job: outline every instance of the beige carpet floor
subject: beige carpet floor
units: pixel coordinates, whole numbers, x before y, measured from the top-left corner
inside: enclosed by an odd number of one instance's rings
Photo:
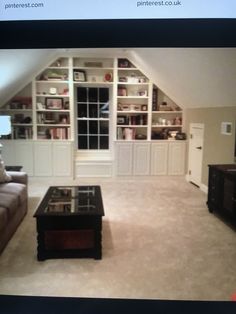
[[[236,233],[218,218],[208,212],[206,205],[206,194],[189,183],[182,177],[160,177],[156,178],[81,179],[80,184],[101,184],[106,215],[103,221],[103,259],[99,261],[91,259],[61,259],[38,262],[36,258],[36,237],[34,213],[39,202],[49,185],[64,184],[74,185],[79,182],[67,180],[30,180],[29,189],[29,212],[12,239],[0,257],[0,294],[40,295],[55,296],[133,298],[160,299],[211,300],[230,300],[231,295],[236,292]]]

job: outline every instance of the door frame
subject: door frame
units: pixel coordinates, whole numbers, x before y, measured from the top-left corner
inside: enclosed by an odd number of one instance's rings
[[[202,177],[202,167],[203,161],[204,143],[204,135],[205,127],[204,123],[190,123],[189,126],[189,134],[188,157],[188,163],[187,180],[189,182],[191,182],[191,177],[189,173],[190,157],[191,159],[190,152],[190,146],[191,134],[192,128],[199,128],[203,130],[202,152],[201,169],[201,179]],[[205,190],[204,189],[202,185],[202,180],[199,185],[199,187],[201,190]],[[194,182],[193,183],[194,185]]]

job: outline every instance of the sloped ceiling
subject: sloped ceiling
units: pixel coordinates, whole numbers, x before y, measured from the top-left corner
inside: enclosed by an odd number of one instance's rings
[[[60,55],[92,55],[118,57],[122,57],[127,56],[137,66],[165,93],[182,108],[220,107],[223,106],[236,106],[236,48],[153,48],[121,49],[112,48],[108,49],[54,49],[33,50],[29,49],[25,50],[0,50],[0,106],[2,105],[32,80],[35,75]]]
[[[25,50],[0,50],[0,106],[2,105],[12,97],[32,80],[35,73],[36,73],[44,66],[50,62],[54,57],[57,51],[53,50],[34,50],[29,49]]]
[[[183,108],[191,108],[236,106],[236,48],[230,48],[223,49],[219,48],[168,48],[166,49],[137,49],[131,53],[136,65],[144,68],[145,72],[149,75],[159,88],[163,90],[170,98]]]

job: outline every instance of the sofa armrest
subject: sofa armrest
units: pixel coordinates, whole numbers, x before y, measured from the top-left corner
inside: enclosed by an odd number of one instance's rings
[[[10,181],[17,183],[21,183],[27,185],[28,183],[28,177],[27,173],[18,171],[7,171],[7,173],[11,176],[12,180]]]

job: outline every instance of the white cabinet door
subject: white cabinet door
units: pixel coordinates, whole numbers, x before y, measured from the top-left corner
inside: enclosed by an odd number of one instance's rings
[[[177,141],[176,142],[170,143],[169,144],[168,163],[168,174],[171,175],[184,175],[185,173],[185,158],[186,144],[185,142]]]
[[[71,143],[58,143],[54,142],[53,145],[53,162],[52,160],[53,168],[53,175],[56,176],[72,176],[72,147]]]
[[[133,152],[134,157],[133,160],[133,174],[136,175],[149,175],[150,169],[150,144],[148,143],[134,143]]]
[[[116,174],[119,175],[132,175],[132,171],[133,153],[133,147],[132,143],[117,143],[116,146]]]
[[[34,175],[37,176],[52,176],[53,172],[52,161],[52,143],[44,142],[40,142],[38,141],[34,143],[34,168],[35,172]]]
[[[22,172],[23,171],[25,171],[29,176],[33,176],[34,172],[33,155],[33,142],[23,141],[16,141],[15,144],[15,164],[23,166]]]
[[[151,175],[167,175],[167,171],[168,151],[168,143],[152,143],[151,146]]]

